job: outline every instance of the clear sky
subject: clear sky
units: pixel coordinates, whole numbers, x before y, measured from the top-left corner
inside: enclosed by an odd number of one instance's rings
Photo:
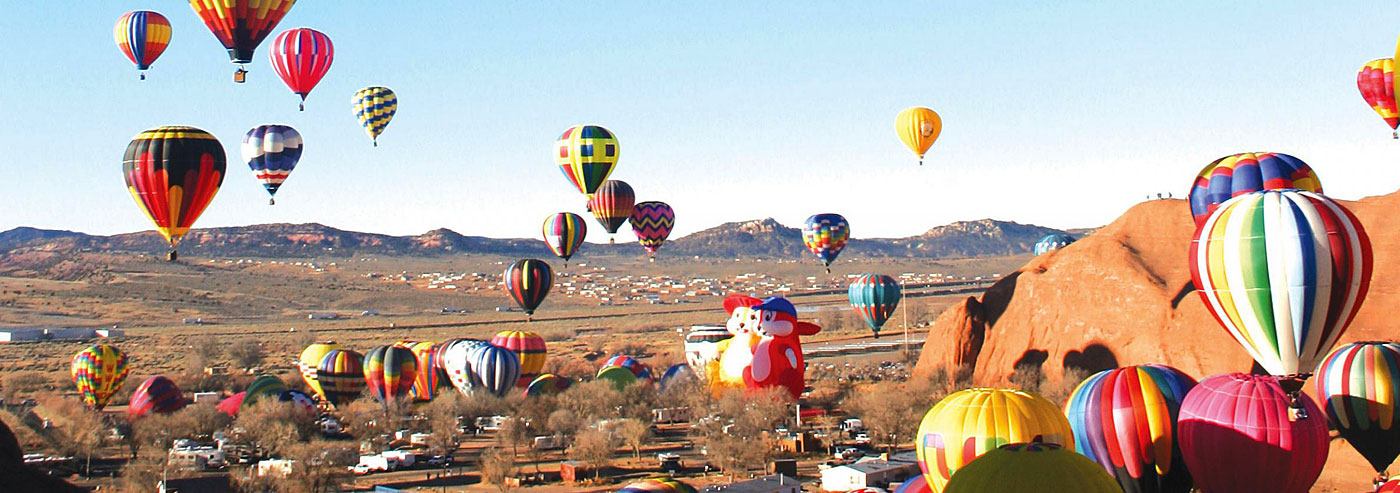
[[[302,0],[276,30],[305,26],[327,33],[336,45],[336,61],[301,111],[259,47],[246,84],[234,85],[225,51],[183,1],[14,2],[0,18],[1,93],[0,230],[22,225],[106,234],[151,228],[124,188],[120,158],[131,137],[150,126],[194,124],[218,136],[229,155],[229,177],[196,227],[282,222],[317,222],[352,230],[411,235],[444,226],[466,234],[536,238],[545,215],[562,210],[583,214],[583,200],[552,163],[552,142],[570,124],[597,122],[618,134],[624,154],[612,177],[632,183],[640,200],[664,200],[678,215],[675,237],[729,221],[771,217],[794,227],[810,213],[838,212],[850,219],[855,237],[905,237],[948,222],[988,217],[1062,228],[1104,225],[1150,193],[1184,195],[1195,172],[1220,155],[1261,149],[1295,154],[1317,169],[1330,196],[1351,199],[1400,189],[1400,144],[1358,95],[1354,73],[1365,61],[1392,55],[1400,29],[1400,4],[1344,1],[1158,2],[535,2]],[[248,128],[263,123],[290,123],[306,138],[306,154],[271,206],[239,155],[239,141]],[[172,20],[174,40],[143,82],[113,42],[112,25],[122,12],[156,9]],[[913,104],[931,107],[943,116],[945,129],[921,168],[893,132],[894,115]],[[351,112],[350,95],[367,85],[386,85],[399,95],[399,112],[374,149]]]

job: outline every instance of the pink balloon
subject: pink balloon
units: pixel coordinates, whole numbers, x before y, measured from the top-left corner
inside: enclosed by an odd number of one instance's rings
[[[1328,439],[1326,417],[1310,397],[1303,396],[1299,399],[1308,418],[1294,418],[1290,408],[1291,399],[1278,384],[1276,377],[1234,373],[1213,376],[1203,380],[1187,394],[1181,406],[1178,425],[1180,445],[1187,467],[1194,479],[1196,487],[1207,493],[1262,491],[1274,493],[1306,493],[1318,478],[1328,457]]]

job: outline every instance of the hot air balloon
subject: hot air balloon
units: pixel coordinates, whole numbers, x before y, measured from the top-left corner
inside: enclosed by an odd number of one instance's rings
[[[171,249],[167,259],[172,261],[177,258],[175,247],[217,193],[226,172],[226,155],[218,140],[210,134],[197,128],[181,126],[163,126],[144,131],[132,140],[125,152],[123,163],[123,174],[132,197],[153,222],[157,230],[167,241]]]
[[[1350,211],[1328,198],[1309,192],[1291,190],[1254,192],[1225,201],[1197,230],[1189,251],[1192,279],[1206,306],[1226,330],[1270,374],[1285,378],[1281,383],[1290,394],[1296,395],[1306,378],[1345,331],[1365,298],[1371,275],[1372,259],[1370,242],[1361,224]]]
[[[275,399],[282,393],[288,390],[284,382],[276,376],[264,374],[257,377],[245,388],[245,395],[242,405],[251,405],[263,399]]]
[[[317,380],[317,371],[320,363],[326,354],[333,350],[341,348],[339,345],[333,342],[325,343],[314,343],[307,346],[300,355],[297,364],[301,375],[310,390],[317,395],[323,395],[322,390]]]
[[[701,381],[708,382],[712,372],[718,372],[718,365],[726,345],[720,343],[735,336],[724,327],[693,326],[685,338],[684,347],[686,362]]]
[[[1073,436],[1068,421],[1057,406],[1038,395],[1013,389],[969,388],[949,395],[933,406],[924,417],[919,427],[915,444],[919,465],[934,493],[941,493],[951,477],[976,458],[1004,444],[1038,442],[1058,444],[1073,451]]]
[[[857,312],[871,329],[877,338],[882,327],[893,314],[902,297],[902,290],[899,283],[889,276],[881,274],[865,274],[850,283],[848,287],[848,298],[853,310]]]
[[[627,223],[631,216],[635,206],[635,195],[633,190],[627,183],[617,180],[606,180],[598,188],[588,203],[588,210],[610,235],[614,234],[622,224]],[[615,243],[614,239],[610,236],[609,244]]]
[[[917,155],[921,166],[925,154],[941,133],[942,127],[941,119],[937,113],[930,109],[921,107],[912,107],[902,111],[897,115],[895,127],[899,137],[909,149]]]
[[[1393,75],[1394,59],[1390,58],[1380,58],[1367,63],[1357,72],[1357,85],[1363,98],[1371,107],[1393,129],[1393,138],[1400,138],[1395,131],[1400,125],[1400,112],[1397,108]]]
[[[1400,475],[1389,479],[1383,483],[1377,488],[1376,493],[1400,493]]]
[[[236,417],[246,396],[246,392],[240,392],[222,400],[215,405],[216,410],[225,414]]]
[[[241,66],[251,62],[255,49],[271,32],[295,2],[295,0],[190,0],[191,6],[196,14],[228,51],[232,63],[240,64],[234,75],[234,81],[240,83],[245,82],[246,70]]]
[[[632,483],[616,491],[615,493],[696,493],[696,489],[688,484],[672,478],[651,478]]]
[[[352,97],[352,104],[356,117],[371,138],[374,146],[377,147],[377,136],[383,132],[396,112],[397,104],[396,94],[390,88],[373,86],[358,90]]]
[[[1200,226],[1213,211],[1230,198],[1252,192],[1266,190],[1298,189],[1323,194],[1321,183],[1316,174],[1308,165],[1298,158],[1283,153],[1243,153],[1220,158],[1207,165],[1195,178],[1188,199],[1196,225]]]
[[[1309,418],[1290,416],[1290,398],[1279,385],[1276,377],[1235,373],[1213,376],[1202,380],[1188,393],[1181,406],[1178,426],[1180,446],[1187,468],[1194,479],[1196,488],[1206,493],[1261,491],[1288,493],[1308,491],[1321,472],[1329,451],[1326,421],[1311,398],[1299,400]]]
[[[611,383],[618,391],[622,391],[626,388],[640,381],[635,374],[627,368],[616,366],[604,366],[595,377],[595,380],[606,381]]]
[[[1328,418],[1339,432],[1373,467],[1379,473],[1383,473],[1400,453],[1400,387],[1400,344],[1393,342],[1358,342],[1339,347],[1326,356],[1318,368],[1319,377],[1316,382],[1316,390]]]
[[[429,341],[413,342],[406,346],[413,353],[416,360],[416,371],[413,384],[410,390],[410,395],[420,401],[430,401],[435,397],[440,383],[440,365],[438,361],[438,349],[440,345]]]
[[[248,131],[242,142],[241,151],[245,162],[270,195],[274,196],[296,165],[302,153],[303,143],[301,135],[292,127],[283,125],[260,125]],[[269,205],[275,204],[274,198],[269,198]]]
[[[543,261],[536,259],[523,259],[515,262],[504,271],[503,280],[508,293],[527,314],[527,320],[546,297],[552,285],[553,276],[551,267]]]
[[[467,338],[452,338],[437,346],[435,351],[436,355],[435,361],[437,368],[446,372],[448,367],[445,364],[445,352],[455,345],[463,345],[464,348],[473,348],[477,346],[489,344],[489,341],[479,339]]]
[[[1064,409],[1074,434],[1076,451],[1094,461],[1115,478],[1125,493],[1188,493],[1193,485],[1183,462],[1175,433],[1180,405],[1186,394],[1196,383],[1193,378],[1171,367],[1156,365],[1126,367],[1099,372],[1080,383],[1070,396]]]
[[[311,397],[304,393],[296,390],[285,390],[277,396],[278,402],[284,402],[291,403],[295,409],[298,409],[305,413],[314,415],[317,414],[317,409],[315,404]]]
[[[516,331],[501,331],[492,338],[491,344],[515,352],[520,362],[520,375],[516,386],[525,387],[538,376],[545,366],[547,355],[546,340],[537,333],[529,331]]]
[[[812,215],[805,220],[802,232],[802,239],[807,248],[820,259],[830,274],[829,267],[845,246],[849,238],[849,224],[842,215],[831,213]]]
[[[121,16],[115,24],[114,33],[116,43],[121,50],[137,67],[140,72],[140,79],[145,80],[144,72],[163,52],[171,40],[172,32],[171,26],[167,18],[157,12],[141,10],[130,12]]]
[[[73,355],[70,371],[70,376],[87,406],[98,411],[102,410],[112,396],[122,385],[129,371],[126,355],[114,345],[98,344],[87,347]]]
[[[1010,492],[1046,491],[1088,493],[1117,493],[1122,491],[1114,480],[1091,460],[1055,444],[1047,443],[1016,443],[1004,445],[983,455],[965,466],[954,475],[942,491],[948,493]]]
[[[673,209],[663,202],[649,201],[636,204],[629,219],[630,225],[639,242],[654,262],[656,252],[662,245],[674,227],[675,217]]]
[[[471,370],[480,389],[484,390],[498,397],[504,397],[508,391],[516,386],[520,375],[520,359],[513,351],[493,345],[475,347],[468,357]]]
[[[576,125],[565,130],[555,143],[556,162],[567,179],[582,193],[590,199],[615,168],[620,154],[620,149],[617,138],[608,129],[595,125]]]
[[[894,490],[893,493],[931,493],[931,490],[925,477],[921,474],[916,474],[902,482],[899,487]]]
[[[612,356],[603,363],[602,368],[615,367],[620,367],[625,368],[634,374],[637,378],[649,381],[654,378],[648,367],[638,360],[630,356],[620,354]]]
[[[666,391],[673,386],[682,386],[692,382],[697,382],[700,380],[687,364],[682,363],[673,365],[664,372],[657,383],[657,387],[658,391]]]
[[[471,396],[480,385],[471,367],[471,354],[480,347],[489,346],[489,343],[476,344],[467,340],[463,341],[444,343],[440,361],[449,383],[463,395]]]
[[[334,61],[334,47],[329,37],[323,33],[309,28],[297,28],[279,33],[269,50],[269,58],[274,70],[294,94],[300,96],[299,110],[304,110],[304,100],[328,71]]]
[[[1063,233],[1053,233],[1045,236],[1036,242],[1033,248],[1033,254],[1037,256],[1065,247],[1077,240],[1073,236]]]
[[[157,375],[148,378],[141,383],[132,394],[127,411],[128,419],[133,420],[155,413],[166,414],[182,409],[186,404],[186,400],[177,384],[165,376]]]
[[[363,356],[359,353],[346,349],[335,349],[327,352],[317,367],[317,379],[320,389],[319,394],[323,400],[337,407],[343,404],[348,403],[359,397],[366,385],[363,368]]]
[[[365,382],[371,392],[380,402],[397,401],[409,395],[414,384],[417,371],[417,359],[412,350],[399,346],[378,346],[367,352],[363,360],[363,371]]]
[[[548,248],[557,256],[564,260],[566,268],[569,260],[583,243],[587,232],[587,227],[582,217],[576,214],[564,212],[555,214],[547,218],[543,224],[543,237]]]
[[[572,386],[573,381],[548,372],[537,377],[525,387],[524,394],[527,397],[558,394]]]

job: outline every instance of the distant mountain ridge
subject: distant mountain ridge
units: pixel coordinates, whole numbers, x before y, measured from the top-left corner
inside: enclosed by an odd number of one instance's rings
[[[348,231],[315,223],[298,224],[276,223],[234,227],[208,228],[192,230],[178,246],[182,254],[209,257],[295,257],[373,255],[433,256],[459,254],[484,254],[553,258],[542,241],[535,239],[502,239],[463,235],[445,227],[410,237]],[[956,222],[933,228],[918,236],[890,239],[874,238],[852,239],[843,256],[942,258],[1026,254],[1040,237],[1063,230],[989,219]],[[755,257],[760,258],[795,258],[807,254],[800,231],[770,218],[728,223],[668,241],[659,254],[663,256],[715,258]],[[153,231],[103,236],[67,231],[21,227],[0,233],[0,256],[24,252],[135,252],[159,255],[167,251],[163,238]],[[611,254],[641,254],[641,248],[633,242],[621,241],[616,245],[588,244],[581,253],[599,249]]]

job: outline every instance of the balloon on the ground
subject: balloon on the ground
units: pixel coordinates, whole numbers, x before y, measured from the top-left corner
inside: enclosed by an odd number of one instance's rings
[[[169,260],[176,260],[175,247],[215,196],[226,173],[226,157],[223,147],[214,136],[200,129],[184,126],[164,126],[147,130],[134,137],[125,152],[123,160],[123,173],[129,191],[139,207],[145,212],[168,243],[171,249]]]
[[[573,186],[590,199],[613,171],[620,156],[620,147],[617,139],[608,129],[595,125],[576,125],[565,130],[555,142],[555,159],[565,177]]]
[[[754,307],[761,304],[763,300],[743,294],[732,294],[723,299],[723,307],[729,316],[725,327],[732,337],[718,342],[715,349],[719,354],[717,361],[707,367],[707,381],[712,395],[718,397],[731,390],[743,390],[747,388],[744,375],[751,368],[756,348],[760,338],[754,329],[757,325],[760,314]]]
[[[1289,190],[1255,192],[1226,201],[1198,228],[1190,248],[1190,265],[1193,282],[1208,310],[1259,365],[1272,375],[1290,378],[1283,384],[1291,394],[1297,391],[1305,374],[1312,372],[1345,331],[1359,309],[1369,286],[1372,268],[1371,244],[1359,220],[1347,209],[1331,199],[1309,192]]]
[[[673,478],[651,478],[631,483],[615,492],[616,493],[696,493],[696,489],[688,484]]]
[[[166,414],[182,409],[186,404],[186,399],[177,384],[163,375],[156,375],[148,378],[141,383],[132,394],[128,407],[127,414],[128,418],[133,420],[153,413]]]
[[[636,203],[629,219],[630,225],[639,242],[650,256],[654,259],[656,251],[661,247],[674,227],[675,219],[674,210],[667,203],[655,201]]]
[[[357,119],[371,138],[373,146],[377,147],[377,138],[385,129],[395,115],[397,107],[397,95],[387,87],[372,86],[357,91],[352,97],[352,105]]]
[[[381,402],[398,401],[408,397],[414,385],[418,370],[417,359],[413,351],[408,348],[394,345],[374,347],[365,354],[363,362],[364,381],[374,397]]]
[[[921,166],[925,154],[941,133],[942,123],[940,116],[932,110],[924,107],[911,107],[900,112],[896,118],[895,128],[898,136],[908,148],[916,154]]]
[[[582,217],[576,214],[564,212],[552,215],[544,221],[542,230],[545,243],[552,253],[564,260],[566,266],[568,261],[583,243],[587,233],[587,227]]]
[[[538,376],[527,385],[524,391],[525,397],[534,397],[557,394],[567,389],[572,386],[573,380],[549,373],[545,373]]]
[[[596,380],[606,381],[611,383],[619,392],[639,381],[635,373],[624,367],[616,366],[604,366],[595,377]]]
[[[1380,58],[1367,63],[1357,72],[1357,85],[1364,100],[1393,130],[1393,138],[1400,138],[1395,131],[1400,125],[1400,112],[1397,108],[1397,101],[1395,97],[1394,74],[1394,58]]]
[[[299,109],[304,110],[304,100],[329,70],[334,60],[334,46],[328,36],[316,30],[308,28],[296,28],[281,33],[276,37],[269,50],[269,59],[274,70],[293,93],[300,97]]]
[[[687,364],[690,366],[697,378],[704,382],[709,382],[712,375],[717,373],[720,356],[724,353],[720,343],[734,337],[731,333],[723,327],[693,326],[686,336],[684,342],[684,350]]]
[[[1117,493],[1123,491],[1110,475],[1091,460],[1053,443],[1016,443],[1004,445],[979,457],[954,474],[943,490],[947,493],[1024,492],[1036,491],[1090,493]]]
[[[1125,493],[1188,493],[1192,486],[1191,479],[1183,461],[1177,439],[1176,429],[1181,403],[1187,393],[1196,383],[1194,379],[1174,368],[1158,365],[1143,365],[1107,370],[1094,374],[1079,384],[1071,394],[1064,409],[1074,434],[1076,451],[1094,461],[1115,478]]]
[[[144,71],[162,54],[171,40],[172,30],[168,19],[158,12],[141,10],[126,13],[119,18],[114,27],[114,35],[116,43],[121,50],[136,66],[141,73],[140,78],[145,79]]]
[[[744,387],[750,392],[768,388],[784,388],[794,400],[798,399],[805,386],[805,367],[800,337],[814,335],[820,331],[820,327],[811,323],[798,320],[795,306],[784,297],[768,297],[759,304],[750,306],[754,319],[748,328],[756,339],[749,368],[743,372]]]
[[[513,263],[504,271],[503,282],[509,294],[528,316],[532,315],[548,294],[553,282],[553,275],[551,267],[543,261],[538,259],[522,259]]]
[[[621,225],[627,223],[635,207],[635,194],[632,188],[626,183],[619,180],[606,180],[599,187],[588,203],[588,209],[595,219],[610,235],[615,234]],[[610,237],[609,242],[614,243],[614,239]]]
[[[419,401],[430,401],[436,396],[437,390],[441,383],[439,379],[441,370],[438,357],[440,345],[429,341],[412,342],[406,346],[414,355],[417,364],[413,384],[410,390],[410,396]]]
[[[328,342],[324,343],[314,343],[307,346],[300,355],[297,364],[301,376],[308,387],[312,392],[318,395],[322,395],[322,391],[319,383],[317,379],[317,373],[319,365],[326,354],[335,349],[340,349],[339,345],[333,342]]]
[[[849,225],[846,219],[841,215],[832,213],[824,213],[808,217],[804,223],[802,230],[802,237],[804,244],[824,265],[830,273],[829,267],[846,245],[849,239]]]
[[[302,154],[303,144],[301,135],[292,127],[283,125],[260,125],[248,131],[243,138],[241,149],[242,157],[256,178],[264,187],[271,196],[275,195],[297,164]],[[269,204],[275,204],[274,200],[270,198]]]
[[[360,353],[346,349],[335,349],[328,352],[318,365],[317,378],[321,390],[319,394],[323,400],[337,406],[351,402],[360,396],[366,386],[363,369],[363,357]]]
[[[493,337],[491,344],[515,352],[520,362],[520,376],[516,386],[523,387],[529,385],[535,378],[539,376],[545,365],[547,357],[547,348],[545,339],[536,332],[514,330],[500,332]]]
[[[1235,373],[1207,377],[1188,393],[1181,406],[1178,428],[1181,451],[1197,488],[1206,493],[1257,491],[1304,493],[1308,491],[1321,473],[1329,452],[1327,422],[1311,398],[1298,399],[1308,418],[1295,417],[1290,406],[1291,398],[1279,385],[1276,377]]]
[[[246,396],[246,392],[240,392],[222,400],[214,406],[216,410],[230,416],[236,417]]]
[[[294,4],[296,0],[189,0],[194,12],[227,50],[232,63],[240,64],[234,76],[235,82],[243,82],[245,71],[241,66],[251,62],[255,49],[271,32]]]
[[[1036,242],[1033,248],[1033,254],[1037,256],[1068,246],[1076,240],[1073,236],[1063,233],[1053,233],[1045,236]]]
[[[1357,342],[1339,347],[1326,356],[1318,368],[1316,390],[1328,418],[1341,435],[1379,472],[1385,471],[1400,453],[1400,396],[1400,344],[1393,342]]]
[[[975,459],[1005,444],[1039,442],[1061,445],[1073,451],[1073,436],[1069,423],[1059,407],[1039,395],[1014,389],[986,388],[971,388],[948,395],[932,407],[923,418],[917,432],[915,446],[919,465],[933,492],[940,493],[953,476]]]
[[[272,375],[265,374],[257,377],[244,389],[245,396],[242,405],[252,405],[263,399],[274,399],[287,390],[285,383],[279,378]]]
[[[297,409],[309,414],[316,414],[317,409],[315,404],[311,397],[301,391],[293,390],[285,390],[277,396],[277,401],[290,403]]]
[[[514,388],[519,380],[520,370],[520,359],[515,353],[507,349],[493,345],[475,347],[469,356],[470,368],[478,388],[499,397],[504,397],[510,389]]]
[[[1400,475],[1392,477],[1378,487],[1375,493],[1400,493]]]
[[[852,308],[862,319],[877,337],[883,326],[893,314],[902,298],[902,290],[900,284],[890,276],[879,274],[863,274],[848,285],[848,300]]]
[[[689,383],[700,381],[695,374],[685,363],[672,365],[664,372],[658,381],[657,386],[658,391],[666,392],[674,386],[684,386]]]
[[[1209,164],[1196,176],[1188,196],[1188,202],[1197,226],[1201,225],[1211,213],[1226,201],[1234,197],[1256,191],[1270,190],[1298,189],[1322,194],[1322,186],[1316,173],[1302,160],[1287,154],[1279,153],[1244,153],[1222,157]]]
[[[462,341],[445,343],[441,355],[440,362],[450,384],[463,395],[470,397],[480,385],[471,366],[471,354],[480,347],[490,346],[482,340],[480,345],[473,340],[464,340]]]
[[[122,385],[126,378],[129,370],[127,357],[125,353],[115,346],[104,344],[96,344],[79,351],[73,356],[70,369],[70,376],[86,405],[95,410],[100,411],[105,407],[110,399]]]
[[[436,347],[436,363],[438,368],[444,371],[445,376],[447,368],[445,362],[445,355],[448,350],[454,346],[461,345],[468,350],[477,346],[485,345],[489,344],[489,341],[471,338],[451,338]]]
[[[917,474],[908,478],[901,483],[899,487],[894,490],[893,493],[931,493],[932,491],[925,477],[921,474]]]
[[[603,363],[602,368],[615,367],[621,367],[627,369],[640,379],[649,381],[653,379],[653,375],[647,366],[635,358],[631,356],[619,354],[612,356]]]

